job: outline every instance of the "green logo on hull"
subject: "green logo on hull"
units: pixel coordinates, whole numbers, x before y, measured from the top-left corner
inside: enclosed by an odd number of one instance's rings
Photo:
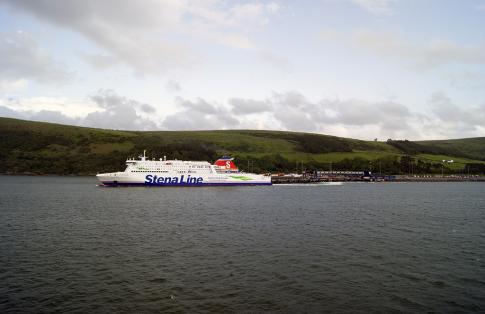
[[[252,178],[240,175],[241,176],[230,175],[232,176],[228,176],[235,179],[246,181],[251,180],[252,180]]]

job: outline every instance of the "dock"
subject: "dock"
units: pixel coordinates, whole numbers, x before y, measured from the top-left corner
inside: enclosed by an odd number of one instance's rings
[[[392,175],[372,174],[367,172],[338,171],[340,172],[321,172],[297,174],[293,173],[289,174],[274,174],[271,176],[273,184],[300,184],[326,182],[485,182],[485,176],[473,175]]]

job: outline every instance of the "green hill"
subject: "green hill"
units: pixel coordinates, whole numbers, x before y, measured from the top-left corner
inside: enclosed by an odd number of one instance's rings
[[[148,132],[107,130],[20,120],[5,118],[0,118],[0,173],[63,174],[85,175],[124,169],[124,162],[127,157],[137,157],[145,148],[149,156],[159,158],[165,155],[169,158],[213,161],[223,154],[228,154],[236,158],[237,163],[241,169],[259,172],[268,171],[294,171],[296,167],[308,169],[361,170],[368,169],[390,174],[405,173],[440,173],[442,169],[441,161],[454,159],[454,163],[444,163],[444,171],[449,173],[467,171],[478,173],[485,173],[485,138],[476,138],[440,141],[389,141],[385,142],[365,141],[317,134],[292,132],[241,130],[209,131],[153,131]]]

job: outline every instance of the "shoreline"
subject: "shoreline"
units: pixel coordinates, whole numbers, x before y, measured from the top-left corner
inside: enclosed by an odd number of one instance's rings
[[[350,177],[335,177],[331,178],[327,177],[321,178],[304,177],[298,178],[280,176],[282,177],[272,177],[272,183],[276,185],[279,184],[312,184],[319,183],[342,182],[376,182],[380,183],[382,182],[386,183],[399,182],[424,182],[428,183],[437,182],[485,182],[485,176],[481,175],[460,176],[454,175],[444,176],[422,175],[418,176],[394,175],[395,176],[387,176],[393,179]],[[0,173],[0,176],[19,176],[42,177],[95,177],[97,174],[47,174],[25,173]]]
[[[485,182],[485,176],[476,175],[470,176],[458,176],[454,175],[446,176],[433,176],[429,175],[415,176],[393,175],[395,176],[375,177],[347,177],[343,176],[335,177],[324,177],[320,178],[308,177],[302,177],[298,178],[292,177],[272,177],[272,184],[309,184],[314,183],[337,182],[388,182],[460,182]]]

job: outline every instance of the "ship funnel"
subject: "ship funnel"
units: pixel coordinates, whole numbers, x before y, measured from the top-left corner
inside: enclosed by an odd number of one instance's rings
[[[220,158],[215,162],[216,167],[217,166],[218,166],[223,169],[228,170],[237,171],[238,169],[234,162],[233,163],[233,158],[227,157],[228,156],[224,156]]]

